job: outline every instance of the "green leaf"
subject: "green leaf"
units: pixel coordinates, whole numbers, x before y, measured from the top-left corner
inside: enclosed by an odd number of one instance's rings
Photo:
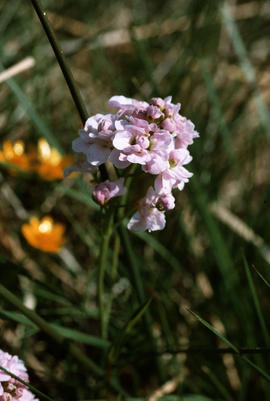
[[[211,325],[194,312],[188,309],[187,309],[190,313],[206,327],[212,332],[216,335],[222,340],[230,347],[231,347],[233,351],[235,351],[236,354],[240,356],[242,360],[244,360],[247,364],[251,366],[259,373],[269,382],[270,382],[270,376],[261,368],[244,355],[241,355],[241,354],[237,347],[233,344],[225,337],[220,333]]]
[[[32,321],[22,314],[17,312],[2,310],[1,308],[0,313],[0,317],[15,321],[15,322],[23,324],[32,328],[36,329],[37,327]]]
[[[257,269],[253,264],[252,267],[256,273],[263,281],[270,289],[270,284],[267,280]]]
[[[7,80],[7,83],[19,101],[21,106],[40,133],[40,134],[46,138],[50,145],[54,147],[61,153],[64,153],[58,141],[55,136],[38,114],[31,103],[20,88],[18,84],[16,83],[14,79],[11,78]],[[0,62],[0,71],[4,70],[3,66]]]
[[[269,346],[269,336],[264,317],[261,308],[260,304],[255,287],[253,280],[245,255],[243,255],[243,259],[246,273],[250,289],[255,307],[258,318],[262,331],[266,345]]]
[[[63,326],[57,324],[51,323],[50,326],[52,326],[55,330],[56,331],[64,337],[68,339],[73,340],[99,348],[107,348],[110,346],[110,342],[101,338],[90,335],[79,331],[74,329],[67,328]]]
[[[59,185],[59,189],[62,190],[63,190],[64,195],[76,200],[80,201],[80,202],[85,204],[97,210],[99,209],[99,207],[92,199],[88,194],[83,193],[79,191],[68,187],[64,187],[64,185]]]
[[[270,133],[269,129],[270,125],[270,114],[269,109],[260,91],[257,81],[255,71],[250,61],[248,56],[248,52],[237,25],[234,20],[230,7],[226,2],[222,2],[221,9],[221,15],[225,26],[231,39],[233,45],[236,53],[238,57],[243,71],[247,81],[252,85],[253,89],[253,94],[255,102],[261,122],[262,126],[264,129],[267,137],[270,139]]]
[[[60,334],[65,338],[76,341],[93,346],[99,348],[107,348],[110,346],[110,342],[94,336],[81,332],[77,330],[68,328],[54,323],[48,323],[54,330]],[[38,330],[38,328],[32,321],[22,314],[17,312],[2,310],[0,310],[0,317],[8,319],[17,322]]]

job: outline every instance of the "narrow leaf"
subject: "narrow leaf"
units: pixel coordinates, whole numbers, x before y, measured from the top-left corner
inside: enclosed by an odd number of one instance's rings
[[[246,355],[241,355],[241,354],[238,348],[233,344],[225,337],[220,333],[211,325],[194,312],[190,310],[187,308],[188,311],[207,328],[216,335],[222,340],[230,347],[234,350],[236,354],[238,354],[241,358],[243,360],[252,367],[263,376],[266,380],[270,382],[270,376],[262,369],[245,356]]]

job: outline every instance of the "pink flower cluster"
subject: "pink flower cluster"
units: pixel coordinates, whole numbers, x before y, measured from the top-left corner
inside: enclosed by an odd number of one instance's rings
[[[79,131],[79,137],[73,141],[72,147],[75,152],[83,153],[86,157],[89,167],[99,166],[108,160],[118,169],[124,169],[133,164],[140,165],[143,171],[154,176],[153,187],[149,188],[145,197],[138,202],[138,211],[132,216],[127,228],[138,231],[153,231],[163,229],[165,225],[165,211],[174,208],[174,198],[171,191],[175,188],[182,189],[192,175],[184,166],[190,162],[192,158],[187,148],[199,134],[195,131],[193,123],[179,113],[180,104],[173,104],[170,97],[164,98],[152,98],[150,103],[120,96],[113,96],[109,101],[108,106],[118,109],[115,114],[98,114],[89,118],[86,122],[84,129]],[[118,191],[115,192],[114,184],[108,182],[101,184],[94,189],[94,199],[102,205],[111,198],[124,193],[124,181],[118,182]],[[114,189],[110,189],[111,184]]]
[[[17,400],[24,401],[38,401],[33,394],[29,391],[27,387],[16,379],[6,372],[4,370],[0,369],[0,401],[13,401]],[[3,368],[7,371],[15,375],[27,383],[29,380],[26,368],[23,362],[17,356],[13,356],[1,350],[0,351],[0,368]]]

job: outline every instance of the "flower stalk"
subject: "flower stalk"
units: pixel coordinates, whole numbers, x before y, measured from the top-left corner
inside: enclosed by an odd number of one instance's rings
[[[106,313],[104,293],[104,280],[106,264],[109,242],[111,237],[113,225],[114,217],[114,210],[110,209],[112,210],[108,210],[108,214],[105,215],[106,220],[105,221],[105,226],[103,230],[100,248],[99,262],[98,275],[98,299],[99,311],[101,327],[101,334],[102,338],[107,338],[106,321]]]
[[[47,17],[47,14],[42,9],[38,0],[31,0],[33,6],[37,14],[46,34],[51,45],[59,65],[61,69],[67,84],[74,102],[77,109],[83,125],[88,117],[87,112],[79,91],[76,85],[71,71],[66,61],[63,51],[59,46],[56,37]]]

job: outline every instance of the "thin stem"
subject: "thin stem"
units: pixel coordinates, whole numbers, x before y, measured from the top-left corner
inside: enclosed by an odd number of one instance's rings
[[[43,393],[39,390],[35,388],[35,387],[31,385],[27,382],[26,382],[19,377],[17,376],[13,373],[1,366],[0,365],[0,370],[6,373],[10,376],[26,386],[28,388],[34,392],[35,394],[40,396],[40,397],[45,399],[49,401],[54,401],[52,398]]]
[[[76,107],[80,116],[83,126],[88,116],[87,112],[79,91],[76,85],[71,71],[66,61],[63,51],[59,46],[56,37],[47,17],[46,12],[43,11],[40,5],[38,0],[31,0],[33,6],[38,16],[46,34],[55,54],[57,60],[61,69],[67,84]]]
[[[119,231],[120,236],[122,244],[125,250],[128,261],[130,267],[134,285],[137,296],[141,305],[145,300],[145,296],[143,284],[142,279],[138,265],[136,261],[136,256],[133,251],[131,243],[127,229],[121,224]],[[155,354],[157,348],[156,341],[152,330],[153,324],[151,316],[149,310],[146,310],[144,316],[145,324],[149,339],[150,339],[153,351]],[[159,375],[161,381],[164,381],[164,373],[161,361],[157,354],[155,360]]]
[[[80,117],[83,125],[84,125],[88,117],[88,114],[85,106],[75,82],[71,71],[66,61],[63,51],[58,44],[56,37],[47,17],[46,12],[43,11],[40,5],[38,0],[31,0],[33,6],[38,16],[46,34],[51,45],[59,65],[61,69],[74,102]],[[108,179],[108,173],[104,164],[99,167],[102,180]]]
[[[129,235],[126,229],[123,225],[122,221],[125,217],[126,212],[126,208],[120,208],[118,212],[118,218],[121,223],[117,225],[118,232],[121,239],[121,243],[126,253],[130,268],[136,293],[140,304],[143,304],[145,301],[144,286],[143,288],[142,278],[136,261],[136,257],[134,254],[130,240]],[[156,342],[153,334],[152,327],[152,321],[151,316],[148,310],[145,311],[144,318],[147,332],[152,344],[152,348],[155,353],[156,350]],[[131,166],[131,167],[127,173],[125,185],[127,191],[122,200],[123,204],[128,204],[127,199],[128,193],[134,176],[136,172],[137,164]],[[157,355],[156,359],[156,363],[159,374],[161,381],[163,381],[164,377],[162,366]]]
[[[120,238],[118,234],[116,233],[114,241],[113,255],[111,271],[111,278],[112,282],[115,281],[117,273],[118,262],[119,258],[120,244]]]
[[[207,353],[216,354],[259,354],[270,353],[270,348],[268,347],[245,348],[238,348],[239,353],[229,347],[211,348],[189,347],[191,348],[173,349],[168,349],[158,352],[158,355],[167,354],[165,353],[174,354],[178,354],[182,353],[191,354],[204,353],[209,354]]]
[[[114,213],[112,209],[108,211],[108,216],[106,220],[106,226],[102,234],[102,238],[101,243],[99,260],[98,283],[98,298],[99,310],[101,326],[101,332],[102,338],[106,338],[106,313],[104,299],[104,283],[105,269],[108,250],[109,241],[111,236],[114,217]]]
[[[32,310],[24,306],[21,300],[13,294],[0,283],[0,295],[10,303],[14,306],[33,322],[45,333],[56,342],[59,344],[65,345],[66,343],[69,352],[72,356],[80,362],[83,366],[99,376],[103,375],[102,369],[98,366],[81,351],[79,347],[73,344],[67,343],[66,339],[59,333],[48,323],[35,312]]]
[[[120,246],[120,241],[119,234],[115,233],[113,249],[112,261],[112,265],[110,269],[110,273],[111,287],[107,303],[105,317],[105,334],[107,338],[107,330],[109,323],[110,316],[112,304],[114,296],[114,295],[112,291],[112,286],[116,279],[119,256]]]

